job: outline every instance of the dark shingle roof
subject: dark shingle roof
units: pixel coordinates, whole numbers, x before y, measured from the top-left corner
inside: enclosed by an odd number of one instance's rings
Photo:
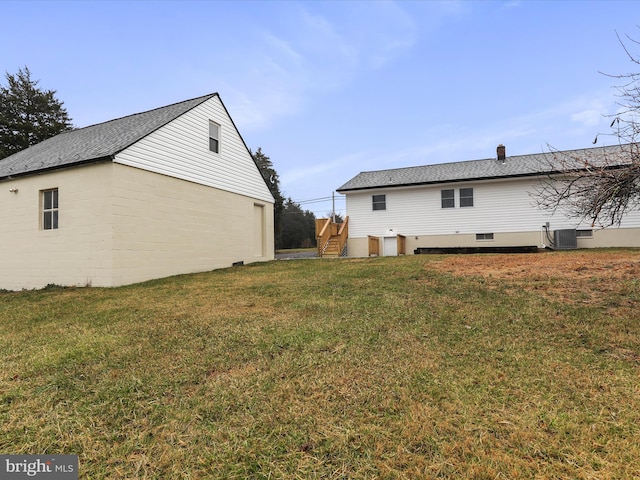
[[[550,153],[533,154],[507,157],[503,162],[494,158],[410,167],[385,170],[361,172],[336,190],[339,192],[344,192],[367,189],[433,184],[488,179],[509,178],[538,175],[551,172],[545,165],[544,161]],[[614,155],[620,151],[621,146],[612,146],[559,152],[566,155],[584,158],[597,165],[599,158]]]
[[[0,179],[64,167],[76,164],[107,159],[200,104],[218,94],[211,94],[113,120],[63,133],[32,146],[0,161]]]

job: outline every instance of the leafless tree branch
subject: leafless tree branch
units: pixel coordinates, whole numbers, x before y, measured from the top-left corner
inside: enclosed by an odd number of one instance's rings
[[[606,75],[624,82],[615,88],[620,101],[616,102],[620,108],[617,113],[609,116],[612,120],[610,135],[616,138],[619,148],[599,148],[580,151],[562,152],[549,147],[549,153],[544,156],[541,168],[547,175],[536,191],[536,203],[540,208],[554,212],[560,211],[569,217],[589,220],[593,226],[597,225],[604,227],[620,224],[626,212],[640,208],[640,146],[637,142],[640,131],[640,72],[617,75]],[[618,34],[619,40],[624,50],[634,64],[640,65],[640,61],[630,51]],[[627,41],[640,45],[639,42],[628,36]]]
[[[544,156],[542,168],[546,173],[545,178],[536,190],[536,203],[541,208],[555,212],[560,211],[571,218],[588,219],[593,226],[598,225],[603,227],[620,224],[626,212],[630,210],[640,208],[640,145],[636,143],[620,144],[619,149],[595,149],[576,152],[561,152],[550,148],[550,152]]]

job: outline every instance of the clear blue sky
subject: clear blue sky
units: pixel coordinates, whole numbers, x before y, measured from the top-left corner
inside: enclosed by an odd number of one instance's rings
[[[331,210],[331,201],[309,203],[309,199],[330,198],[334,190],[361,171],[494,157],[497,144],[505,143],[508,155],[539,153],[551,146],[558,149],[591,147],[597,132],[608,132],[610,120],[602,116],[616,112],[615,81],[598,72],[617,74],[640,70],[628,59],[615,34],[630,35],[640,40],[640,2],[591,1],[553,2],[516,1],[388,2],[332,1],[328,2],[212,1],[69,2],[1,1],[0,68],[10,74],[27,65],[41,88],[57,90],[77,128],[218,91],[250,149],[261,148],[271,159],[281,179],[281,192],[322,217]],[[344,199],[338,198],[335,210],[344,214]],[[612,144],[616,139],[601,135],[599,144]],[[640,46],[627,42],[639,56]]]

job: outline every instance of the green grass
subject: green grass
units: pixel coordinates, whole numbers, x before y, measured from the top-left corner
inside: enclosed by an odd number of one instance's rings
[[[0,454],[78,454],[82,479],[323,478],[544,478],[611,479],[640,477],[640,283],[631,279],[608,285],[606,298],[588,302],[561,303],[537,291],[517,288],[507,279],[457,276],[431,267],[443,257],[411,256],[390,258],[273,262],[155,281],[114,289],[82,288],[0,293]],[[547,280],[551,288],[562,287],[562,279]],[[640,255],[630,250],[631,261],[639,262]],[[594,290],[603,283],[594,278]]]
[[[312,247],[308,248],[298,248],[284,249],[280,249],[276,251],[276,254],[289,254],[294,253],[313,252],[317,252],[317,248],[315,247]]]

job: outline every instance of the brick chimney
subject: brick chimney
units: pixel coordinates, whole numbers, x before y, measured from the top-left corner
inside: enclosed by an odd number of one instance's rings
[[[502,162],[503,163],[505,162],[506,158],[506,148],[503,144],[499,144],[497,148],[497,160]]]

